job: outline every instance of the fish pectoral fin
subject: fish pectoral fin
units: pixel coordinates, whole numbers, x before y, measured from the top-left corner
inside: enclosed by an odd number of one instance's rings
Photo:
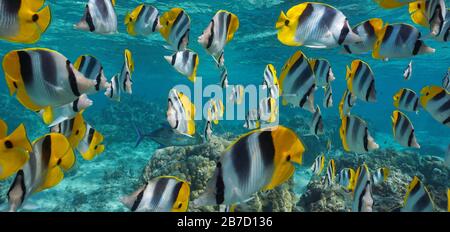
[[[44,182],[43,182],[35,192],[39,192],[43,190],[51,188],[55,186],[60,183],[63,178],[64,178],[64,174],[60,167],[53,167],[55,168],[51,168],[48,172]]]
[[[29,156],[28,152],[27,152],[22,149],[16,148],[12,148],[14,149],[9,149],[1,152],[0,155],[0,180],[3,180],[7,178],[15,173],[28,161],[29,157]]]
[[[42,117],[44,122],[44,123],[48,125],[52,123],[54,119],[53,116],[53,110],[51,106],[49,106],[43,109]]]

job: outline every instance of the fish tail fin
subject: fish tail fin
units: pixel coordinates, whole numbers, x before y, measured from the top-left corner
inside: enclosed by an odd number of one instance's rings
[[[281,11],[280,15],[277,22],[276,23],[276,29],[279,29],[283,27],[284,26],[289,24],[289,19],[285,13],[284,11]]]
[[[137,126],[134,122],[133,125],[136,132],[137,136],[136,142],[134,148],[137,148],[141,142],[142,142],[145,137],[145,135],[141,129],[137,127]]]

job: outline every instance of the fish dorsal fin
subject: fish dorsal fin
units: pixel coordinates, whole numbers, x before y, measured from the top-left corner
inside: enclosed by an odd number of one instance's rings
[[[375,34],[379,31],[383,29],[383,20],[380,18],[373,18],[369,20],[369,22],[372,26],[375,32]]]
[[[7,125],[1,118],[0,120],[0,139],[6,137],[8,129]]]
[[[133,60],[131,51],[129,49],[125,49],[124,53],[127,64],[125,64],[129,67],[130,71],[130,72],[134,72],[134,60]]]
[[[113,8],[116,4],[116,0],[111,0],[111,1]]]
[[[236,31],[238,30],[239,26],[239,20],[237,16],[236,15],[229,12],[226,12],[230,14],[231,19],[230,24],[228,29],[227,38],[227,42],[230,42],[233,38]]]

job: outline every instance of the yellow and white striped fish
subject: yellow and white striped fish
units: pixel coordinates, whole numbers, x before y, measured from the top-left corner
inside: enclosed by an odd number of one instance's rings
[[[336,167],[334,159],[331,159],[328,164],[327,171],[325,178],[325,186],[329,187],[330,186],[335,182],[336,172]]]
[[[33,142],[33,148],[30,152],[30,158],[23,168],[17,172],[16,176],[7,194],[8,199],[9,211],[17,211],[32,194],[54,187],[61,182],[64,177],[64,172],[70,169],[75,162],[75,156],[69,143],[65,137],[61,134],[51,133],[40,138]]]
[[[324,134],[324,129],[323,120],[320,108],[317,104],[314,114],[312,115],[312,119],[310,125],[310,134],[316,136],[316,137]]]
[[[186,50],[182,51],[179,51],[170,56],[164,56],[165,60],[176,70],[183,75],[187,77],[190,81],[195,83],[197,74],[197,71],[199,63],[199,58],[198,54],[190,50]]]
[[[179,92],[175,89],[171,89],[169,93],[168,100],[167,120],[170,126],[179,133],[186,135],[191,136],[195,134],[195,122],[194,120],[196,111],[195,106],[186,95],[181,92]]]
[[[280,88],[275,67],[271,64],[268,64],[265,69],[264,74],[264,79],[262,85],[264,89],[268,89],[269,93],[268,96],[276,100],[280,97]]]
[[[83,94],[97,93],[96,87],[102,90],[107,88],[106,83],[102,83],[98,86],[97,80],[90,80],[77,70],[74,67],[68,59],[61,54],[52,50],[41,48],[29,48],[31,49],[15,50],[10,52],[4,56],[3,63],[3,69],[5,73],[5,78],[11,95],[16,94],[16,97],[22,105],[31,110],[37,112],[44,109],[46,113],[51,114],[52,108],[68,104],[74,101]]]
[[[160,18],[161,29],[159,30],[161,34],[166,41],[169,45],[167,48],[174,51],[182,51],[186,49],[188,45],[189,41],[190,24],[190,20],[189,16],[183,9],[179,8],[173,8],[163,14]]]
[[[421,90],[421,94],[420,101],[422,107],[429,113],[430,113],[433,118],[439,122],[449,127],[450,127],[450,93],[441,87],[435,86],[426,86]]]
[[[120,78],[120,73],[118,73],[112,77],[110,85],[105,92],[105,96],[106,96],[111,100],[115,101],[120,102],[121,94]]]
[[[430,194],[428,190],[416,175],[408,187],[406,195],[405,194],[404,204],[401,210],[403,212],[433,212],[434,208],[434,204],[431,198]]]
[[[407,58],[419,55],[434,53],[435,49],[428,46],[420,38],[420,32],[418,29],[411,25],[403,23],[399,23],[397,24],[385,25],[383,29],[379,33],[372,54],[373,58],[387,60],[391,58]]]
[[[278,103],[275,99],[271,97],[269,97],[261,99],[259,106],[259,116],[260,120],[270,123],[274,123],[278,120],[279,110]]]
[[[45,123],[50,127],[52,127],[64,121],[69,120],[75,117],[78,113],[82,112],[87,108],[93,105],[93,101],[91,99],[90,100],[86,94],[82,94],[80,97],[71,103],[61,106],[52,108],[51,114],[46,114],[44,110],[39,111],[39,113],[42,117]]]
[[[442,81],[442,87],[448,91],[450,91],[450,69],[449,69],[444,77]]]
[[[325,157],[322,153],[321,155],[317,156],[314,161],[313,165],[311,167],[311,171],[316,175],[320,175],[324,168],[325,162]]]
[[[357,169],[354,190],[352,209],[353,212],[372,212],[373,202],[372,186],[372,182],[370,173],[369,169],[365,163]]]
[[[415,136],[414,129],[413,125],[407,116],[401,112],[397,110],[395,111],[394,111],[391,117],[393,126],[393,131],[394,139],[403,146],[407,147],[416,148],[420,148],[420,145],[419,145]]]
[[[442,27],[440,31],[436,36],[435,34],[435,38],[437,41],[446,42],[450,41],[450,9],[447,9],[447,11],[445,19]]]
[[[382,19],[378,18],[373,18],[368,20],[364,21],[357,25],[352,28],[352,31],[359,35],[362,40],[363,41],[359,43],[355,43],[347,45],[343,45],[342,53],[347,54],[364,54],[372,51],[376,41],[377,41],[377,35],[382,28],[383,30],[383,23]]]
[[[352,31],[346,16],[339,10],[327,4],[315,2],[305,2],[291,8],[287,13],[281,12],[278,20],[276,23],[276,28],[278,31],[278,40],[282,43],[289,46],[303,46],[315,48],[332,48],[346,44],[351,44],[362,41],[360,37]]]
[[[291,178],[295,171],[295,164],[302,164],[302,155],[306,149],[294,131],[282,126],[278,126],[268,129],[261,129],[253,131],[243,135],[226,149],[217,165],[213,176],[210,180],[204,193],[192,203],[197,206],[208,205],[230,205],[248,200],[257,192],[270,190],[282,184]]]
[[[430,29],[432,35],[436,36],[442,31],[447,12],[448,11],[444,0],[419,0],[409,4],[409,12],[414,23],[426,27]]]
[[[230,42],[233,38],[235,34],[239,27],[239,21],[238,17],[234,14],[230,12],[223,10],[219,10],[214,16],[208,26],[203,32],[201,36],[199,36],[198,41],[202,47],[206,49],[207,53],[211,55],[214,59],[219,67],[224,67],[224,59],[223,55],[226,44]]]
[[[38,41],[43,33],[46,31],[51,21],[51,14],[49,5],[44,7],[45,0],[0,0],[0,39],[2,39],[13,42],[26,43],[34,43]]]
[[[250,130],[259,129],[261,126],[259,113],[257,109],[252,109],[247,112],[247,113],[243,127]]]
[[[132,94],[132,82],[133,84],[132,78],[132,74],[134,71],[134,59],[133,59],[131,51],[127,49],[125,49],[124,54],[124,63],[119,77],[119,81],[123,92],[125,92],[129,94]]]
[[[413,90],[405,88],[401,88],[393,97],[394,101],[394,106],[400,110],[404,111],[417,112],[419,111],[419,97]]]
[[[117,16],[114,9],[115,5],[115,0],[89,0],[86,6],[84,14],[82,18],[75,26],[76,29],[102,34],[112,34],[117,33]]]
[[[280,88],[282,98],[283,96],[282,104],[285,105],[290,104],[296,107],[300,107],[309,111],[312,113],[315,113],[314,94],[316,90],[315,78],[314,73],[306,57],[301,51],[297,51],[286,63],[283,67],[282,72],[280,76]]]
[[[350,67],[346,67],[347,71],[346,78],[347,82],[347,86],[349,90],[355,96],[359,99],[366,102],[376,102],[377,98],[376,99],[376,94],[375,81],[374,74],[369,65],[365,62],[361,60],[354,60]]]
[[[342,119],[342,123],[340,129],[340,135],[344,149],[345,151],[350,152],[361,153],[365,153],[379,148],[379,146],[371,136],[368,130],[366,122],[360,118],[356,116],[350,115],[351,116],[346,116]]]
[[[83,138],[78,145],[76,149],[81,155],[85,160],[91,160],[105,150],[105,146],[102,144],[103,140],[103,135],[91,126],[89,124],[85,123],[86,131],[83,137]]]
[[[374,185],[378,185],[386,181],[388,177],[390,172],[388,168],[384,167],[385,168],[380,168],[376,170],[372,177],[373,183]]]
[[[354,184],[356,176],[355,171],[351,168],[343,168],[339,173],[337,177],[337,182],[347,191],[353,191]]]
[[[157,8],[151,5],[145,4],[141,4],[135,8],[131,13],[127,13],[124,22],[127,28],[128,35],[137,36],[147,36],[151,34],[160,30],[161,26],[159,22],[159,12]]]
[[[98,59],[90,55],[83,55],[79,57],[78,57],[74,64],[74,68],[81,72],[86,78],[97,81],[96,82],[96,86],[95,87],[96,91],[101,91],[100,86],[108,86],[107,80],[104,74],[104,69],[102,65]]]
[[[79,144],[83,138],[86,132],[86,126],[82,113],[78,113],[74,118],[64,121],[52,127],[50,130],[53,133],[59,133],[64,135],[68,140],[70,144],[73,149],[76,149]]]
[[[341,100],[339,104],[339,108],[340,118],[343,119],[345,115],[350,115],[351,108],[356,104],[357,97],[351,93],[352,92],[347,89],[346,89]]]
[[[122,203],[134,212],[186,212],[189,206],[190,188],[188,182],[172,176],[161,176],[163,177],[158,177],[151,180],[145,185],[130,195],[122,198]]]

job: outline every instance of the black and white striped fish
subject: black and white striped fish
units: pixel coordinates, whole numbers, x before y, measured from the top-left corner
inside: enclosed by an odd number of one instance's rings
[[[190,24],[190,20],[189,16],[183,9],[179,8],[173,8],[163,14],[160,18],[160,22],[161,26],[160,33],[169,45],[170,46],[164,46],[168,49],[175,51],[182,51],[186,49],[188,45],[189,41]]]
[[[50,127],[52,127],[64,121],[69,120],[75,117],[76,115],[84,110],[89,107],[92,106],[93,102],[86,94],[83,94],[77,99],[71,103],[61,106],[52,108],[51,115],[49,115],[46,111],[42,110],[39,112],[43,118],[45,123]]]
[[[170,56],[166,56],[164,57],[169,64],[176,70],[180,73],[188,78],[191,82],[195,82],[196,80],[197,71],[199,63],[199,58],[198,54],[190,50],[185,50],[183,51],[179,51]]]
[[[447,9],[446,17],[442,27],[441,31],[435,36],[436,40],[444,42],[446,42],[450,41],[450,9]]]
[[[121,93],[120,80],[120,74],[118,73],[112,77],[111,80],[110,87],[106,90],[105,95],[106,96],[111,100],[119,102],[121,97]]]
[[[161,25],[159,23],[159,12],[157,8],[151,5],[145,4],[141,4],[135,8],[131,13],[127,13],[125,20],[125,24],[127,27],[127,31],[129,35],[136,36],[140,35],[143,36],[147,36],[161,29]]]
[[[83,94],[90,94],[96,92],[97,81],[88,79],[84,75],[74,68],[70,61],[60,53],[52,50],[41,48],[29,48],[31,49],[18,50],[12,51],[5,55],[3,61],[3,69],[5,73],[5,78],[11,95],[15,94],[22,105],[35,112],[39,111],[43,109],[46,111],[51,110],[51,108],[68,104],[76,100]],[[99,89],[106,89],[107,86],[100,83]]]
[[[336,172],[336,167],[334,159],[331,159],[328,164],[327,169],[327,174],[325,178],[325,186],[329,187],[335,182]]]
[[[417,176],[415,176],[409,186],[405,196],[403,208],[402,206],[401,211],[404,212],[433,212],[434,208],[434,204],[431,198],[429,191],[419,179]]]
[[[245,89],[243,85],[234,85],[231,91],[231,95],[229,97],[229,101],[233,104],[238,104],[238,105],[242,104],[242,103],[244,99],[244,93]]]
[[[382,19],[378,18],[374,18],[364,21],[357,25],[352,28],[352,31],[359,35],[363,42],[343,45],[342,53],[347,54],[363,54],[369,52],[371,52],[374,46],[377,39],[377,35],[383,27],[383,23]]]
[[[421,0],[410,3],[409,8],[410,15],[412,20],[417,24],[421,25],[430,29],[432,35],[438,35],[442,31],[447,12],[448,12],[445,2],[445,0]]]
[[[341,120],[344,116],[349,115],[351,110],[356,103],[357,97],[351,93],[352,92],[347,89],[346,89],[341,100],[339,104],[339,111]]]
[[[195,206],[212,205],[230,205],[245,201],[258,191],[265,191],[273,189],[291,178],[295,171],[295,164],[300,164],[302,161],[302,156],[305,150],[304,146],[294,131],[282,126],[278,126],[267,129],[261,129],[253,131],[242,136],[225,150],[220,160],[217,164],[216,169],[205,190],[193,203]]]
[[[102,143],[103,141],[103,135],[94,128],[88,124],[86,123],[85,122],[86,131],[82,139],[76,149],[81,155],[85,160],[91,160],[98,155],[104,151],[105,147]]]
[[[373,58],[387,60],[391,58],[407,58],[412,57],[418,55],[434,53],[435,49],[428,46],[420,38],[420,31],[412,25],[401,23],[397,24],[387,25],[381,30],[378,37],[372,54]]]
[[[447,73],[444,77],[442,81],[442,84],[443,88],[450,92],[450,68],[447,72]]]
[[[333,48],[341,45],[357,43],[362,41],[360,37],[352,31],[346,16],[339,10],[327,4],[315,2],[305,2],[291,8],[287,13],[281,12],[280,16],[276,24],[276,28],[278,31],[278,38],[281,43],[290,46],[303,46],[315,48]]]
[[[356,180],[354,190],[352,209],[353,212],[372,212],[373,203],[372,184],[371,175],[369,169],[366,164],[361,165],[356,172]]]
[[[133,83],[132,78],[132,74],[134,71],[134,60],[133,60],[131,51],[127,49],[125,49],[124,54],[124,63],[119,77],[120,87],[121,89],[122,87],[122,91],[128,93],[128,94],[132,94],[132,85]]]
[[[262,84],[263,88],[264,89],[268,89],[269,93],[268,96],[274,99],[278,99],[280,94],[280,88],[279,84],[275,67],[271,64],[268,64],[265,69],[264,74],[264,79]]]
[[[361,153],[365,153],[379,148],[379,146],[374,140],[371,136],[368,130],[367,123],[363,120],[356,116],[351,115],[343,117],[340,129],[340,135],[344,149],[345,151],[350,152]]]
[[[75,156],[66,138],[62,134],[51,133],[40,138],[33,142],[33,149],[30,153],[30,158],[20,171],[18,171],[14,180],[11,185],[7,194],[9,209],[11,211],[17,211],[32,194],[54,187],[63,179],[64,175],[63,170],[66,171],[72,167],[75,161]]]
[[[96,91],[101,91],[100,86],[105,86],[109,87],[107,83],[107,80],[104,74],[104,70],[102,64],[94,57],[90,55],[83,55],[79,57],[78,58],[74,64],[74,68],[75,68],[79,71],[87,78],[93,80],[97,83],[95,87]]]
[[[373,183],[374,185],[378,185],[386,181],[388,177],[390,172],[388,168],[384,167],[385,168],[378,168],[372,176]]]
[[[37,0],[0,0],[0,39],[4,39],[8,41],[23,43],[34,43],[38,41],[43,33],[46,31],[51,21],[51,14],[49,6],[44,6],[45,0],[35,1]]]
[[[283,68],[280,77],[280,86],[281,94],[283,98],[283,105],[291,104],[295,107],[300,107],[309,111],[313,114],[315,112],[314,95],[316,88],[314,73],[305,55],[301,51],[297,51],[286,63]]]
[[[333,95],[332,91],[332,87],[331,84],[328,84],[325,88],[325,92],[323,102],[323,107],[326,108],[331,108],[333,105],[333,99],[332,95]]]
[[[421,105],[434,119],[443,124],[450,127],[450,93],[446,90],[441,87],[435,86],[426,86],[421,90],[421,94],[420,101]]]
[[[190,188],[188,183],[176,177],[170,176],[161,176],[163,177],[158,177],[151,180],[145,185],[130,195],[122,198],[122,203],[134,212],[186,212],[189,204]]]
[[[322,153],[321,155],[317,156],[314,161],[313,165],[311,167],[312,172],[316,175],[320,175],[324,168],[325,162],[325,157]]]
[[[204,137],[205,141],[210,141],[210,139],[213,133],[212,125],[211,121],[206,121],[204,131]]]
[[[397,111],[394,111],[391,117],[393,125],[393,131],[394,139],[403,146],[407,147],[416,148],[420,148],[420,146],[417,141],[416,136],[415,138],[414,128],[411,122],[407,116],[399,111],[395,110]]]
[[[347,65],[347,72],[346,76],[347,84],[349,91],[358,98],[366,102],[376,102],[376,94],[375,81],[374,74],[369,65],[365,62],[361,60],[354,60],[349,68]]]
[[[412,75],[412,61],[410,61],[410,62],[404,71],[403,76],[405,80],[410,80],[410,79]]]
[[[404,111],[417,112],[419,111],[419,96],[412,90],[411,89],[403,88],[404,89],[400,89],[393,97],[394,101],[394,106],[400,110]]]
[[[110,34],[117,33],[117,16],[114,8],[115,4],[115,0],[89,0],[86,6],[84,14],[82,18],[75,26],[75,28],[80,30],[93,32],[101,34]]]
[[[315,80],[316,86],[324,87],[331,83],[331,82],[335,80],[335,76],[334,75],[330,64],[328,60],[322,59],[310,59],[310,61],[309,62],[314,72],[315,76]]]
[[[203,32],[201,36],[198,39],[198,41],[202,47],[204,47],[208,53],[213,57],[219,67],[224,67],[224,58],[223,56],[225,45],[233,39],[235,33],[239,27],[239,21],[238,17],[234,14],[230,12],[223,10],[219,10],[214,16],[208,26]]]
[[[315,112],[312,117],[312,119],[310,125],[310,131],[311,135],[318,136],[323,134],[324,133],[323,124],[323,120],[320,108],[317,104]]]

